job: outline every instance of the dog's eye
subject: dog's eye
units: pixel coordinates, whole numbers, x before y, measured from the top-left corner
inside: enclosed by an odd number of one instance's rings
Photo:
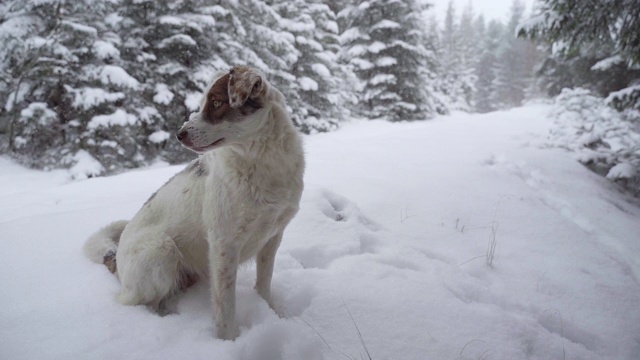
[[[213,101],[213,104],[214,108],[219,108],[222,104],[222,102],[218,101]]]

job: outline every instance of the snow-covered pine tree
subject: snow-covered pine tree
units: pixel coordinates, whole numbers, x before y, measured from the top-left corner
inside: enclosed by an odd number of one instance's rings
[[[608,98],[608,103],[619,110],[631,109],[640,110],[640,22],[640,8],[636,0],[590,1],[576,1],[540,0],[534,14],[530,19],[523,21],[518,31],[519,35],[543,41],[552,49],[542,69],[549,89],[556,93],[563,86],[581,86],[589,88]],[[628,112],[632,117],[639,117],[632,112]],[[558,76],[562,78],[562,82],[557,81]]]
[[[497,69],[497,55],[501,42],[504,37],[504,26],[496,20],[491,20],[484,31],[484,35],[481,43],[481,49],[479,53],[479,59],[476,65],[476,73],[477,79],[476,83],[475,104],[475,111],[482,113],[493,111],[497,109],[494,99],[496,98],[494,85]]]
[[[28,61],[17,59],[13,61],[14,79],[18,82],[4,106],[10,118],[9,124],[10,154],[28,164],[36,167],[59,166],[70,166],[82,161],[83,170],[77,176],[97,175],[117,166],[139,166],[136,142],[126,125],[135,122],[123,108],[128,98],[124,92],[134,90],[138,82],[113,63],[120,57],[116,46],[119,42],[117,35],[110,31],[104,20],[105,16],[113,10],[114,3],[109,2],[75,1],[60,1],[25,2],[10,9],[25,13],[33,23],[35,31],[24,34],[22,39],[27,46]],[[106,135],[107,128],[111,133]]]
[[[209,6],[209,2],[202,0],[187,0],[178,2],[156,1],[124,0],[117,18],[112,19],[125,40],[122,44],[122,57],[126,62],[125,68],[140,81],[138,117],[147,120],[140,123],[141,137],[139,141],[146,150],[147,157],[161,152],[163,158],[171,162],[179,162],[193,157],[192,153],[183,148],[176,141],[167,141],[180,126],[191,112],[197,110],[202,92],[211,80],[216,71],[228,69],[230,65],[221,55],[226,54],[223,50],[227,43],[219,30],[226,23],[216,21],[216,17],[223,18],[228,15],[228,11],[219,6]]]
[[[426,88],[429,95],[427,99],[430,103],[429,107],[435,110],[436,114],[445,114],[449,113],[449,99],[441,89],[442,84],[441,80],[445,77],[442,62],[442,46],[440,40],[439,24],[435,14],[431,14],[427,19],[426,24],[426,31],[424,40],[424,44],[426,51],[426,65],[424,69],[427,82]]]
[[[444,21],[444,25],[440,39],[442,72],[439,78],[439,89],[446,96],[449,108],[454,110],[471,111],[475,84],[475,75],[474,71],[476,46],[475,41],[476,36],[473,32],[473,10],[470,3],[465,9],[460,22],[457,18],[455,7],[451,0],[448,5]]]
[[[233,23],[235,31],[235,38],[240,47],[235,50],[232,61],[238,64],[245,64],[257,67],[266,75],[271,83],[281,90],[289,103],[299,103],[299,94],[291,85],[296,82],[296,77],[289,72],[301,54],[295,47],[295,36],[287,30],[285,24],[288,20],[283,18],[272,6],[271,1],[257,0],[239,0],[226,3],[224,7],[233,14]]]
[[[339,14],[345,27],[341,35],[342,50],[341,56],[352,68],[360,80],[361,97],[358,108],[360,115],[371,118],[385,118],[392,121],[423,119],[435,113],[435,109],[429,106],[425,75],[425,62],[428,55],[423,45],[424,35],[421,18],[421,10],[415,0],[360,0],[342,10]]]
[[[531,85],[533,81],[533,77],[534,67],[536,63],[535,50],[535,46],[530,42],[516,37],[516,29],[524,14],[525,6],[521,0],[513,0],[510,12],[510,20],[506,26],[503,38],[497,54],[497,71],[495,75],[494,84],[495,91],[493,101],[499,108],[508,108],[522,105],[526,95],[527,90]]]
[[[479,44],[482,40],[482,33],[477,32],[475,20],[476,16],[471,1],[464,8],[461,17],[459,26],[460,54],[460,62],[459,77],[464,97],[464,101],[467,106],[466,110],[471,111],[474,107],[474,93],[477,91],[475,87],[477,79],[475,69],[480,49]]]
[[[0,150],[8,152],[15,156],[23,156],[27,161],[30,152],[26,147],[29,137],[24,132],[34,133],[43,125],[50,125],[54,129],[60,125],[57,116],[44,101],[44,95],[36,96],[38,77],[48,72],[52,65],[45,60],[46,55],[50,54],[58,40],[61,21],[61,4],[58,0],[43,1],[37,4],[15,0],[6,2],[0,3],[0,40],[3,45],[0,49],[0,99],[2,107],[0,111],[0,132],[4,137]],[[32,122],[21,118],[21,112],[32,102],[39,103],[37,113],[42,114],[43,120],[40,125],[32,115]]]
[[[580,122],[571,125],[575,130],[574,142],[578,142],[578,151],[589,148],[583,162],[586,166],[629,189],[638,197],[640,193],[640,151],[638,126],[640,119],[640,30],[640,8],[635,0],[592,1],[575,1],[541,0],[532,18],[523,22],[518,31],[519,35],[544,41],[550,50],[541,71],[548,89],[555,92],[562,87],[586,87],[594,92],[579,88],[562,90],[556,100],[557,108],[573,114],[567,119]],[[616,109],[619,113],[610,114],[601,108],[603,103]],[[603,102],[598,102],[593,93],[605,97]]]
[[[317,0],[296,0],[292,1],[280,1],[273,6],[283,18],[282,23],[287,31],[295,36],[295,46],[300,54],[291,69],[291,73],[297,80],[289,86],[299,94],[299,98],[294,98],[288,101],[293,111],[292,118],[297,127],[306,133],[329,131],[336,128],[338,123],[345,115],[343,103],[344,99],[344,73],[337,63],[337,53],[339,49],[338,36],[338,27],[335,14],[330,7]]]
[[[138,142],[138,119],[132,109],[137,108],[136,93],[139,88],[140,83],[121,67],[120,52],[117,47],[122,41],[104,19],[116,11],[116,2],[66,1],[64,8],[69,8],[68,21],[75,24],[69,28],[74,30],[63,43],[78,57],[67,65],[67,72],[61,76],[68,106],[60,112],[69,124],[67,145],[74,145],[64,160],[65,164],[74,166],[73,175],[80,177],[98,175],[125,167],[132,168],[146,163]]]

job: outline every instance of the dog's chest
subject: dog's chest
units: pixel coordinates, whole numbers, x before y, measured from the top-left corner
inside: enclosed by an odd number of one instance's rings
[[[232,168],[218,167],[212,174],[213,178],[211,182],[213,198],[211,200],[211,210],[210,215],[215,224],[214,232],[222,239],[243,242],[243,253],[246,251],[250,253],[253,246],[260,248],[262,244],[283,228],[290,219],[297,208],[297,200],[286,177],[272,174],[272,172],[258,168],[242,168],[243,172]]]

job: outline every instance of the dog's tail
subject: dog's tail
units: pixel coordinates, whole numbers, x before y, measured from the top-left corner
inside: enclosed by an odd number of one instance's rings
[[[97,263],[102,263],[107,266],[112,273],[117,273],[116,258],[115,258],[120,237],[124,229],[128,222],[127,220],[119,220],[121,221],[116,221],[106,226],[91,236],[89,238],[84,245],[83,249],[86,255],[93,261]]]

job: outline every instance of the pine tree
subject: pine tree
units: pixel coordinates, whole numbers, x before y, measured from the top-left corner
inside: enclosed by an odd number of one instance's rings
[[[339,49],[338,36],[338,27],[335,14],[330,8],[319,1],[296,0],[279,2],[275,7],[279,14],[283,16],[285,26],[295,37],[295,47],[300,53],[290,72],[297,80],[290,86],[299,94],[299,98],[288,100],[293,112],[292,117],[294,122],[303,132],[308,133],[335,129],[338,123],[345,115],[342,102],[343,98],[341,91],[345,87],[341,70],[337,65],[337,53]]]
[[[29,60],[23,68],[19,60],[14,63],[13,69],[18,69],[17,85],[5,104],[10,113],[9,132],[10,153],[27,164],[40,167],[55,165],[72,166],[80,156],[96,163],[90,175],[97,175],[106,170],[114,169],[116,162],[125,166],[139,166],[136,143],[129,135],[125,125],[130,125],[135,121],[123,110],[119,110],[126,101],[125,90],[135,90],[138,82],[113,63],[118,60],[119,53],[115,46],[119,41],[117,35],[110,31],[104,20],[105,16],[113,10],[114,3],[94,3],[90,1],[44,1],[13,8],[18,9],[40,24],[34,33],[24,35],[23,42],[39,45],[28,52]],[[115,133],[104,134],[113,124]],[[94,159],[99,156],[100,164]]]
[[[608,97],[608,102],[618,110],[631,109],[640,109],[640,71],[638,67],[640,60],[640,8],[635,0],[589,1],[576,1],[542,0],[534,15],[520,26],[518,35],[545,41],[553,51],[545,62],[542,71],[548,89],[556,93],[561,86],[582,86],[590,88],[603,95]],[[560,83],[553,76],[563,78]]]
[[[472,107],[475,84],[475,75],[474,71],[475,59],[475,34],[473,34],[473,10],[471,5],[467,6],[460,21],[458,20],[453,2],[451,0],[448,5],[440,42],[442,47],[441,54],[442,73],[439,80],[439,89],[446,96],[449,107],[453,110],[470,111]]]
[[[427,100],[429,103],[429,108],[434,109],[435,113],[440,114],[448,114],[450,110],[449,106],[450,100],[441,89],[444,76],[444,67],[442,63],[442,55],[443,51],[440,39],[439,23],[433,14],[427,19],[426,26],[426,31],[424,44],[427,54],[426,58],[425,75],[427,82],[426,86],[428,94]]]
[[[424,35],[417,4],[412,0],[361,0],[341,11],[339,15],[343,20],[345,28],[341,36],[343,48],[341,56],[347,61],[361,81],[359,86],[362,91],[359,110],[361,115],[371,118],[386,118],[392,121],[422,119],[434,113],[435,109],[428,107],[425,75],[424,71],[427,53],[423,45]]]
[[[0,19],[0,40],[4,46],[0,49],[0,98],[2,106],[0,113],[0,131],[6,134],[7,141],[3,143],[3,151],[11,152],[16,156],[22,155],[28,158],[30,151],[26,148],[28,137],[21,136],[24,128],[32,128],[31,133],[36,133],[41,125],[49,125],[54,129],[60,125],[56,114],[52,117],[52,111],[44,101],[44,95],[36,96],[38,76],[50,73],[51,65],[45,62],[44,57],[52,52],[60,35],[60,26],[62,19],[60,2],[54,0],[41,2],[37,4],[21,2],[17,0],[0,4],[2,15]],[[47,120],[39,124],[36,118],[29,121],[21,119],[21,110],[33,102],[40,103],[38,113],[47,113]]]
[[[494,83],[496,78],[497,66],[497,55],[504,32],[503,24],[495,20],[491,20],[487,26],[481,44],[480,57],[476,66],[476,75],[477,77],[475,99],[475,110],[481,113],[493,111],[497,109],[497,105],[493,102],[496,97]]]
[[[201,94],[213,77],[216,71],[226,69],[230,66],[220,55],[226,42],[217,35],[221,33],[216,17],[224,17],[228,12],[219,6],[207,6],[209,2],[202,0],[189,0],[177,2],[124,0],[118,18],[114,20],[123,39],[122,54],[126,69],[141,83],[137,99],[139,103],[135,115],[141,119],[139,142],[145,150],[145,158],[161,153],[165,159],[171,162],[183,161],[193,157],[192,153],[183,148],[176,141],[166,141],[175,130],[179,128],[191,112],[197,110]]]
[[[295,37],[287,28],[287,21],[271,6],[270,2],[259,0],[240,0],[228,4],[227,8],[234,16],[233,20],[236,31],[236,38],[241,47],[236,51],[233,59],[237,62],[257,67],[265,74],[274,85],[282,91],[289,103],[299,103],[299,94],[290,85],[297,80],[289,71],[301,55],[295,46]]]
[[[513,0],[509,22],[506,26],[502,42],[497,55],[497,61],[498,65],[495,79],[494,80],[495,94],[494,101],[499,108],[508,108],[522,105],[528,89],[531,86],[535,57],[531,55],[535,53],[535,47],[532,43],[523,40],[516,37],[516,30],[519,23],[523,18],[525,7],[521,0]]]
[[[461,87],[464,94],[464,101],[466,106],[465,110],[470,111],[474,106],[474,94],[476,91],[475,86],[477,79],[475,71],[479,50],[479,44],[482,40],[482,34],[476,31],[475,14],[470,1],[463,10],[460,21],[459,33],[460,43],[460,77]]]

